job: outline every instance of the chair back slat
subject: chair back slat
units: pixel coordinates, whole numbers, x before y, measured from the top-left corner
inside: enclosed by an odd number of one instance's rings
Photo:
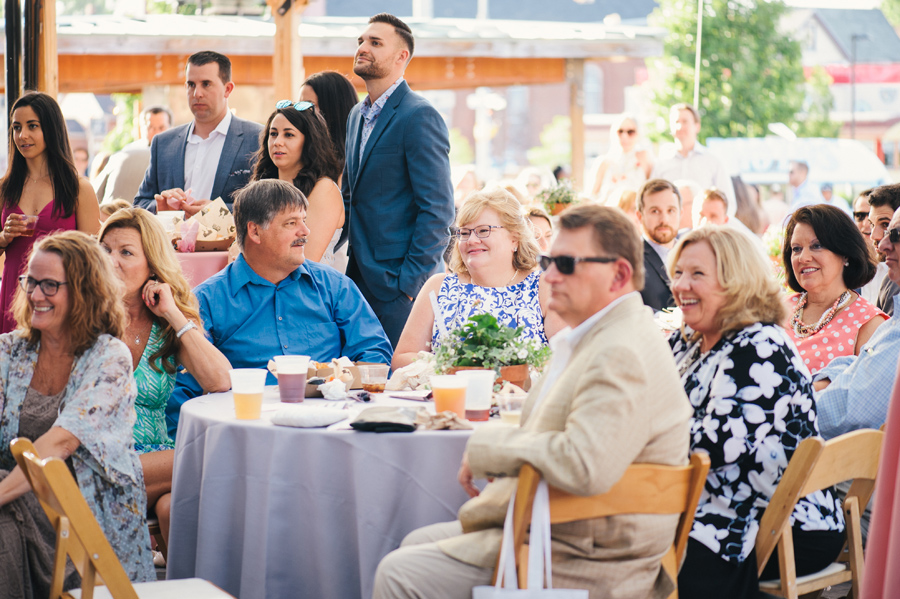
[[[847,480],[865,480],[874,481],[876,477],[880,458],[883,436],[882,432],[870,429],[852,432],[833,439],[825,444],[824,450],[819,457],[815,468],[801,491],[801,498],[813,492],[830,487]]]
[[[49,507],[48,515],[55,526],[59,526],[61,516],[68,519],[69,527],[75,534],[70,534],[66,549],[75,564],[82,565],[80,569],[83,579],[83,597],[92,596],[95,570],[103,580],[114,599],[138,599],[128,577],[64,462],[56,458],[40,459],[30,441],[26,439],[17,439],[12,442],[12,451],[18,464],[26,474],[36,495],[44,505]],[[81,545],[81,552],[72,551],[72,545]],[[51,588],[57,586],[55,580]]]

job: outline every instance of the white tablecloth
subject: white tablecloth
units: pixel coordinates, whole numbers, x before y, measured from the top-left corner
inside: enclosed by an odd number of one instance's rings
[[[199,577],[208,580],[241,599],[283,598],[338,599],[370,599],[375,570],[382,557],[397,547],[406,534],[423,525],[455,519],[457,510],[467,498],[455,478],[470,431],[424,431],[383,434],[357,432],[350,430],[300,429],[271,425],[271,416],[279,405],[277,387],[267,387],[261,421],[236,421],[230,392],[193,399],[182,407],[176,448],[167,578]],[[432,406],[419,402],[392,400],[380,395],[376,405]],[[306,404],[321,405],[324,401],[307,400]]]

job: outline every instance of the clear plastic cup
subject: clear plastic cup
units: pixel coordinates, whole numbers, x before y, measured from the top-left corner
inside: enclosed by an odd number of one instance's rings
[[[438,375],[430,378],[436,414],[446,411],[452,411],[461,418],[465,418],[466,404],[466,392],[468,383],[468,379],[454,375]]]
[[[359,371],[362,388],[369,393],[383,393],[386,385],[389,369],[388,365],[378,364],[372,365],[357,365]]]
[[[25,215],[21,218],[25,225],[25,229],[21,235],[24,236],[29,237],[33,236],[39,219],[39,215]]]
[[[229,371],[232,384],[232,389],[235,405],[236,419],[256,420],[260,418],[264,387],[268,371],[264,369],[234,369]]]
[[[465,413],[466,411],[466,419],[473,421],[485,421],[489,418],[492,399],[492,393],[496,375],[493,370],[462,370],[457,372],[456,376],[462,377],[467,380]]]
[[[280,399],[284,403],[298,403],[304,401],[308,368],[310,356],[281,356],[273,356],[276,367]]]
[[[521,420],[522,408],[527,398],[527,394],[498,394],[501,422],[518,426]]]

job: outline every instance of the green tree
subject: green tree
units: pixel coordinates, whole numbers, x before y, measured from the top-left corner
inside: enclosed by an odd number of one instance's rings
[[[105,136],[103,143],[103,150],[112,153],[119,151],[127,144],[134,140],[135,123],[139,116],[139,109],[138,105],[139,95],[119,93],[111,95],[116,104],[117,125]]]
[[[896,27],[900,26],[900,0],[882,0],[880,8],[890,24]]]
[[[779,30],[779,21],[787,9],[781,0],[701,0],[703,4],[703,19],[700,87],[701,141],[708,137],[753,137],[766,135],[768,123],[792,123],[803,102],[803,76],[800,45]],[[652,24],[666,28],[669,32],[664,43],[663,57],[651,64],[652,97],[658,117],[656,121],[657,135],[667,130],[669,105],[693,101],[693,91],[697,22],[697,0],[660,0],[650,19]]]
[[[458,165],[473,164],[475,158],[472,146],[467,137],[464,136],[458,128],[453,128],[449,130],[450,152],[450,160],[451,164]]]
[[[837,137],[841,128],[841,124],[830,119],[830,112],[833,107],[834,101],[829,87],[833,84],[833,79],[822,66],[817,66],[812,70],[807,85],[806,100],[803,111],[805,115],[798,115],[798,121],[795,130],[800,137]]]
[[[571,122],[569,117],[556,115],[540,134],[541,145],[530,149],[526,152],[528,161],[531,165],[544,167],[551,169],[558,165],[571,164]]]

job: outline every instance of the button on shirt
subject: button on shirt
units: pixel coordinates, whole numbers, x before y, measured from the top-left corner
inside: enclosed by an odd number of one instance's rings
[[[820,431],[823,438],[830,439],[845,433],[864,428],[878,428],[885,422],[900,355],[900,319],[892,318],[876,329],[869,341],[861,348],[859,356],[841,356],[834,359],[813,377],[814,381],[829,379],[831,384],[816,394],[816,406]],[[895,303],[899,301],[899,295],[894,298]]]
[[[314,361],[325,362],[344,355],[355,361],[390,363],[392,348],[378,320],[354,283],[348,278],[332,269],[308,260],[276,285],[258,275],[247,263],[242,255],[236,261],[197,287],[195,291],[200,307],[200,314],[210,340],[229,360],[233,368],[265,368],[269,359],[276,355],[309,355]],[[180,371],[167,407],[167,420],[170,435],[174,438],[180,407],[184,402],[203,393],[194,376]],[[266,384],[276,384],[276,379],[269,373]]]
[[[194,123],[192,122],[185,150],[185,161],[184,165],[185,181],[184,191],[191,190],[191,197],[198,200],[203,199],[216,200],[211,198],[212,190],[217,172],[221,155],[232,119],[231,111],[226,110],[225,116],[205,140],[194,132]]]
[[[366,97],[360,109],[360,113],[364,120],[361,136],[359,155],[360,159],[362,158],[366,144],[375,126],[376,121],[388,99],[397,87],[405,80],[401,77],[372,104],[370,96]]]

